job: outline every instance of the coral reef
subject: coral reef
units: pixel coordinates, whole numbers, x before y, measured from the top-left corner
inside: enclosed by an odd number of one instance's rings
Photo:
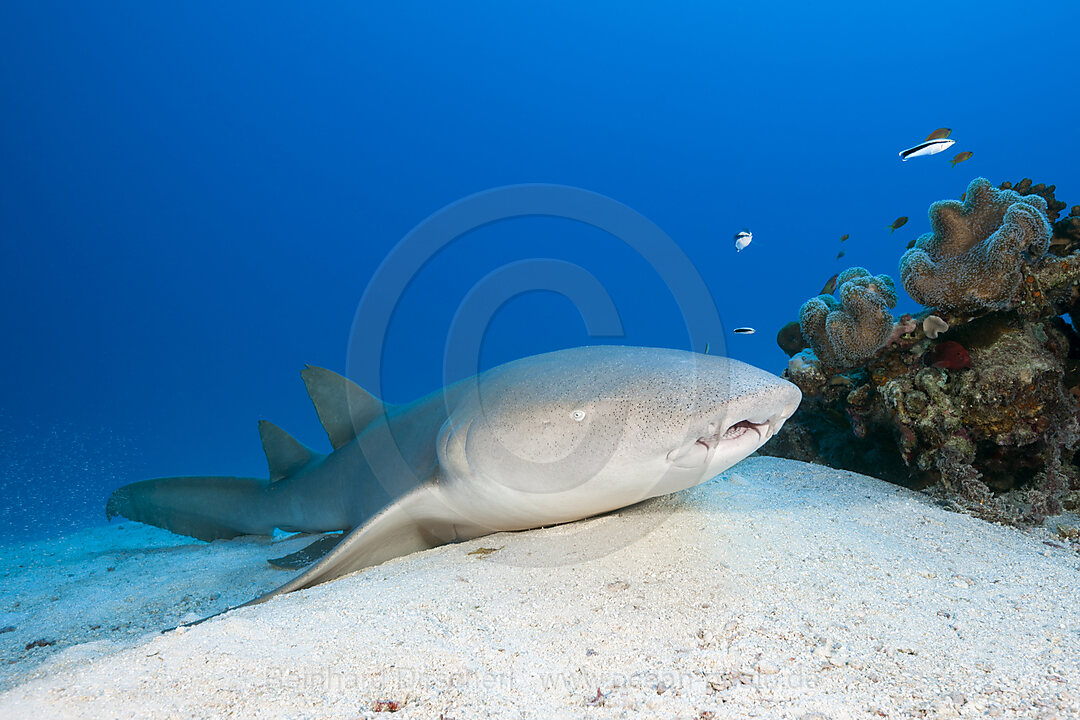
[[[970,352],[956,341],[948,340],[933,346],[923,357],[925,365],[953,370],[958,370],[972,367]]]
[[[949,327],[947,323],[939,317],[931,314],[925,318],[922,325],[924,332],[928,338],[935,339],[942,333],[947,331]]]
[[[797,321],[791,321],[782,326],[777,335],[777,344],[789,357],[793,356],[808,346]]]
[[[919,304],[966,312],[1009,307],[1024,274],[1024,264],[1041,258],[1048,250],[1051,232],[1046,212],[1046,201],[1037,194],[1021,195],[1016,191],[995,189],[986,179],[978,178],[969,183],[964,202],[945,200],[934,203],[928,212],[932,231],[918,238],[914,247],[904,254],[900,262],[901,281],[906,291]]]
[[[1057,221],[1053,227],[1053,234],[1051,240],[1050,251],[1059,256],[1066,256],[1080,248],[1080,205],[1074,205],[1070,211],[1070,215]]]
[[[894,283],[888,275],[873,276],[864,268],[852,267],[837,275],[837,289],[839,301],[831,295],[823,294],[809,300],[800,308],[799,323],[802,334],[819,359],[828,366],[839,368],[853,367],[866,360],[886,343],[894,326],[890,309],[896,306],[897,299]]]
[[[886,346],[895,344],[901,340],[903,336],[914,331],[917,325],[912,315],[904,313],[895,323],[885,344]]]
[[[1047,203],[1046,213],[1050,223],[1055,223],[1058,219],[1060,212],[1067,207],[1067,203],[1057,200],[1055,196],[1056,186],[1052,185],[1047,186],[1043,183],[1033,184],[1031,179],[1025,178],[1015,185],[1007,181],[1000,184],[999,188],[1003,190],[1013,190],[1022,196],[1037,195],[1043,198]]]
[[[821,305],[837,313],[843,304],[817,298],[809,301],[812,329],[802,328],[813,348],[792,356],[784,374],[804,391],[803,405],[762,452],[845,468],[929,492],[948,505],[999,522],[1035,523],[1080,503],[1080,339],[1075,327],[1080,315],[1080,206],[1054,225],[1077,234],[1067,254],[1043,254],[1050,230],[1043,195],[1053,195],[1053,186],[1017,184],[1029,194],[997,189],[981,178],[970,185],[965,203],[935,203],[930,213],[934,234],[921,237],[915,251],[928,256],[914,267],[937,284],[934,303],[916,315],[900,317],[881,346],[854,363],[836,363],[835,348],[821,341]],[[995,289],[976,288],[969,275],[983,262],[983,277]],[[862,270],[853,277],[864,284],[869,274]],[[910,251],[903,256],[911,273]]]

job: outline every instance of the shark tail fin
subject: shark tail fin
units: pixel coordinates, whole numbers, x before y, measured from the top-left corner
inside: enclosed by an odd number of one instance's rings
[[[386,407],[381,401],[346,378],[330,370],[308,365],[301,373],[309,394],[320,420],[335,450],[350,442],[375,419],[385,412]]]
[[[271,534],[276,524],[262,513],[263,491],[268,484],[266,480],[235,477],[173,477],[147,480],[125,485],[114,491],[107,501],[106,512],[108,519],[119,516],[206,541],[231,538],[245,534]]]

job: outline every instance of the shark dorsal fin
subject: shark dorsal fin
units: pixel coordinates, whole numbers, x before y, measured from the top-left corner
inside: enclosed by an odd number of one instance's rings
[[[350,442],[374,419],[384,412],[383,403],[348,379],[332,371],[308,365],[302,372],[303,379],[321,422],[335,450]]]
[[[270,482],[275,482],[293,474],[311,462],[316,454],[275,424],[262,419],[259,423],[259,431],[269,468]]]

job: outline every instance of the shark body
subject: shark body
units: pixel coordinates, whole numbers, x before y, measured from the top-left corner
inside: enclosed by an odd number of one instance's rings
[[[310,566],[290,582],[246,604],[254,604],[406,554],[499,531],[521,530],[578,520],[700,484],[751,454],[778,431],[802,399],[796,385],[737,360],[676,350],[612,346],[571,348],[521,359],[497,367],[406,405],[386,405],[333,371],[308,366],[301,374],[334,450],[326,455],[314,452],[271,423],[260,421],[260,431],[269,466],[269,478],[189,477],[146,480],[121,487],[108,499],[107,516],[119,515],[205,540],[271,533],[276,529],[314,533],[345,531],[344,537],[330,535],[304,551],[273,562],[284,567]]]

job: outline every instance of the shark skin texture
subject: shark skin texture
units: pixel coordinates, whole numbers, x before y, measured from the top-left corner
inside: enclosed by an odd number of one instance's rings
[[[107,501],[107,517],[121,516],[204,540],[286,531],[329,534],[296,554],[270,561],[284,568],[307,568],[294,579],[244,605],[258,604],[283,593],[307,588],[399,556],[496,532],[523,530],[578,520],[698,485],[747,457],[776,433],[797,408],[802,396],[796,385],[740,361],[679,350],[615,346],[586,346],[531,356],[501,365],[407,404],[387,405],[333,371],[309,366],[301,374],[333,449],[328,455],[314,452],[268,421],[258,424],[269,467],[269,478],[185,477],[152,479],[121,486]]]

